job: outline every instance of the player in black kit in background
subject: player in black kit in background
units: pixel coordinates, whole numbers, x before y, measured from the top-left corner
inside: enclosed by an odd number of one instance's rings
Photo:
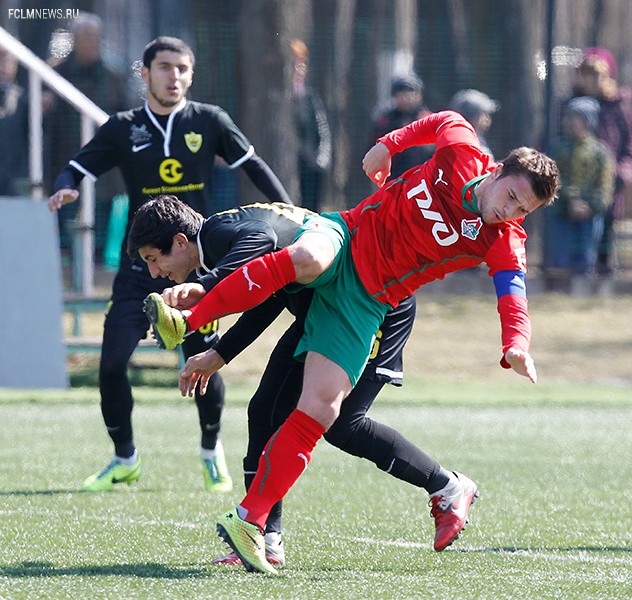
[[[131,256],[140,255],[154,277],[170,271],[175,282],[188,282],[163,291],[163,295],[185,308],[184,304],[194,304],[220,281],[252,259],[288,246],[305,220],[317,215],[303,208],[276,203],[248,205],[218,213],[205,219],[172,196],[161,196],[143,205],[134,218],[128,239],[128,251]],[[339,417],[324,435],[328,442],[350,454],[369,460],[382,470],[397,478],[427,491],[436,503],[442,499],[452,476],[441,465],[391,427],[365,416],[384,384],[401,385],[403,377],[403,349],[410,335],[415,317],[415,297],[408,297],[388,314],[379,330],[368,362],[356,386],[343,404]],[[189,359],[183,371],[210,374],[232,360],[261,334],[286,307],[296,318],[274,348],[259,385],[248,406],[248,449],[243,463],[245,486],[249,487],[254,477],[260,456],[267,442],[296,406],[302,387],[304,363],[294,358],[294,352],[303,332],[304,319],[311,302],[313,289],[291,285],[282,289],[256,307],[244,313],[213,348]],[[266,557],[271,564],[284,564],[285,556],[281,536],[282,502],[271,509],[265,532]],[[454,524],[435,506],[431,511],[438,533],[445,537],[444,529]],[[216,564],[240,564],[240,559],[233,552],[212,562]],[[189,387],[180,386],[183,394],[190,393],[198,381],[189,378]],[[192,270],[199,276],[194,284],[188,277]],[[450,544],[461,530],[460,526],[449,537]]]
[[[57,177],[54,193],[47,202],[51,213],[78,198],[77,188],[84,175],[94,180],[116,166],[123,175],[130,201],[129,220],[142,204],[161,193],[176,193],[185,202],[205,216],[215,212],[210,203],[213,165],[216,155],[222,157],[230,168],[241,167],[260,191],[271,201],[291,202],[282,185],[227,113],[217,106],[187,100],[186,96],[193,79],[194,55],[190,47],[177,38],[159,37],[146,46],[143,56],[142,78],[147,88],[147,99],[144,106],[111,116]],[[129,360],[139,341],[146,336],[149,323],[143,311],[143,300],[151,291],[160,292],[169,285],[169,275],[153,280],[144,261],[131,261],[125,252],[121,252],[121,265],[114,281],[111,300],[105,320],[99,375],[102,414],[108,433],[114,444],[114,457],[104,469],[96,472],[85,480],[82,489],[88,491],[108,491],[117,483],[137,481],[141,473],[141,461],[134,442],[131,418],[133,405],[132,389],[127,374]],[[200,451],[206,490],[229,491],[233,488],[218,435],[224,399],[224,384],[219,376],[213,379],[204,395],[195,393],[202,433]],[[188,337],[182,348],[187,357],[212,347],[218,339],[216,322]]]

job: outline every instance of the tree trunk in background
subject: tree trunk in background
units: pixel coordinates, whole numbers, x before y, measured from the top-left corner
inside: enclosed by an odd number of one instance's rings
[[[295,0],[249,0],[244,2],[238,20],[238,51],[239,111],[244,130],[254,145],[257,152],[270,166],[280,179],[292,198],[298,197],[297,142],[292,109],[292,81],[293,65],[289,45],[295,31],[305,31],[309,28],[303,23],[299,23],[299,18],[306,18],[308,12],[301,9],[302,2]],[[239,198],[241,203],[249,201],[258,193],[246,177],[240,177],[240,187]]]
[[[333,166],[333,204],[339,208],[347,206],[347,201],[345,197],[347,190],[348,175],[350,167],[351,148],[349,136],[349,82],[351,75],[351,64],[353,53],[353,30],[355,7],[355,0],[348,0],[336,4],[336,10],[334,40],[334,52],[335,60],[333,69],[334,95],[334,109],[338,115],[338,126],[333,136],[333,143],[336,150]]]

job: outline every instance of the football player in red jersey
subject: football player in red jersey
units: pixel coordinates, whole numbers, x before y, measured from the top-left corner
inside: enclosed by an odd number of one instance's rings
[[[285,496],[309,464],[313,448],[338,415],[342,403],[353,388],[370,352],[373,337],[386,313],[421,286],[448,273],[486,263],[495,285],[502,332],[502,366],[537,382],[536,366],[529,352],[531,330],[527,307],[525,281],[526,265],[525,246],[526,234],[520,223],[527,214],[552,202],[561,184],[555,161],[531,148],[517,148],[498,164],[483,152],[472,126],[456,112],[446,111],[430,115],[382,137],[364,158],[363,169],[380,189],[348,212],[323,215],[308,220],[300,229],[295,242],[283,250],[254,259],[220,283],[186,314],[172,308],[155,293],[145,301],[157,337],[172,343],[180,343],[184,335],[216,317],[249,309],[292,281],[315,289],[296,356],[305,357],[303,388],[297,407],[266,445],[254,480],[240,506],[218,518],[218,531],[240,557],[247,569],[276,574],[276,570],[266,560],[261,532],[271,506]],[[436,143],[435,155],[429,160],[387,184],[392,155],[413,145]],[[436,501],[436,508],[452,520],[462,517],[464,501],[460,495],[456,502]],[[183,369],[181,391],[194,387],[201,374]],[[178,306],[178,297],[169,296],[169,304]]]

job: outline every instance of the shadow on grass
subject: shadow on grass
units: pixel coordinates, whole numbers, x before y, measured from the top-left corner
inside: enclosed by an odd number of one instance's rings
[[[0,565],[0,576],[18,578],[73,576],[122,576],[169,579],[179,579],[203,577],[210,576],[208,571],[196,568],[176,568],[157,563],[104,565],[97,566],[57,567],[48,562],[24,562],[14,565]]]
[[[60,495],[75,494],[96,495],[104,493],[116,493],[116,491],[108,492],[96,492],[86,491],[79,489],[52,489],[48,490],[22,490],[0,491],[0,497],[5,496],[49,496]],[[133,493],[140,493],[155,492],[155,489],[144,488],[142,489],[135,488]],[[123,489],[118,491],[124,491],[124,487]]]

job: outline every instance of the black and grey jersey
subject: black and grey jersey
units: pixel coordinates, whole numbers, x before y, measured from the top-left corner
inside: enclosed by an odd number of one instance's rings
[[[280,203],[256,203],[237,207],[214,214],[203,222],[197,236],[197,242],[201,265],[197,273],[200,281],[207,291],[232,272],[250,260],[271,252],[279,250],[290,245],[302,224],[315,213],[297,206]]]
[[[213,166],[216,156],[222,157],[230,168],[238,167],[254,155],[254,148],[225,111],[218,106],[183,100],[182,105],[169,114],[167,119],[159,120],[147,105],[113,115],[99,128],[94,136],[69,163],[69,167],[94,180],[114,167],[120,167],[130,198],[130,220],[142,203],[160,194],[174,194],[203,215],[210,215],[214,211],[210,204]]]

